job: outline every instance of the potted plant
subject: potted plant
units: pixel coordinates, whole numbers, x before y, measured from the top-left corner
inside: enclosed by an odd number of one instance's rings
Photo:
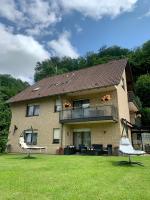
[[[65,102],[64,105],[65,108],[67,108],[71,107],[71,104],[69,102]]]

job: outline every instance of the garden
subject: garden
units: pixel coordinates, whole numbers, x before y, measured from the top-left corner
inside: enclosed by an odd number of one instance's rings
[[[144,166],[124,164],[121,164],[120,161],[125,161],[129,158],[118,156],[91,156],[71,155],[67,156],[51,155],[34,155],[29,159],[26,158],[24,154],[13,155],[5,154],[0,154],[0,200],[66,200],[136,200],[150,200],[150,157],[145,155],[146,156],[133,157],[132,160],[142,162]]]

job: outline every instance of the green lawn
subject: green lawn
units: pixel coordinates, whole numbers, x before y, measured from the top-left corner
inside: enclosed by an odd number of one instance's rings
[[[40,155],[36,155],[34,159],[24,159],[24,155],[0,155],[0,200],[72,200],[150,200],[150,156],[134,157],[134,161],[142,161],[145,167],[139,166],[122,166],[118,165],[118,161],[128,159],[124,157],[116,157],[84,156],[60,156]]]

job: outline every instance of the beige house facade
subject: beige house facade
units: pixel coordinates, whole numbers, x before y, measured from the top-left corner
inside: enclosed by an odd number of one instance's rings
[[[131,77],[126,59],[108,63],[77,71],[44,79],[12,98],[8,101],[11,105],[12,116],[8,142],[11,152],[22,152],[22,150],[18,144],[19,138],[23,133],[26,143],[29,145],[41,146],[46,147],[48,154],[57,154],[59,147],[64,148],[69,145],[78,147],[81,144],[89,147],[93,144],[102,144],[105,148],[108,145],[112,145],[113,152],[118,148],[120,139],[122,133],[123,127],[121,120],[123,118],[130,122],[131,118],[131,110],[133,119],[133,110],[128,100],[128,93],[131,88]]]

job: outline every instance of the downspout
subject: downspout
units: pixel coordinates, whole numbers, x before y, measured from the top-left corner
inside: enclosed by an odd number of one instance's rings
[[[63,146],[63,128],[64,124],[62,122],[61,125],[61,145],[60,143],[62,149]]]
[[[142,137],[142,131],[140,127],[140,129],[141,141],[142,146],[142,150],[144,150],[143,138]]]
[[[60,146],[62,149],[63,145],[63,129],[64,125],[65,124],[61,123],[61,133]],[[59,95],[58,98],[60,99],[62,108],[63,108],[63,103],[61,95]],[[59,121],[60,123],[61,114],[63,113],[61,113],[63,109],[61,109],[61,111],[59,113]]]

